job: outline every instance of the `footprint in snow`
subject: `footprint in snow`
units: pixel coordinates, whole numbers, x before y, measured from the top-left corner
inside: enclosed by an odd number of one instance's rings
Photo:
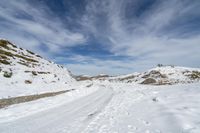
[[[152,98],[153,103],[154,102],[158,102],[159,101],[157,97],[153,97],[155,98]]]
[[[129,130],[137,130],[137,127],[130,125],[127,126]]]
[[[140,119],[136,119],[139,121],[140,121],[147,126],[151,125],[151,123],[147,121]]]
[[[147,126],[151,125],[150,122],[146,121],[143,121],[143,123]]]
[[[127,111],[126,110],[126,115],[130,116],[129,115],[131,114]]]

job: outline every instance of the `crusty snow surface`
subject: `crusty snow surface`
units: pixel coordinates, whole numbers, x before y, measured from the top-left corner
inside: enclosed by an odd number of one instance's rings
[[[93,85],[90,87],[83,87],[90,83],[83,83],[82,88],[76,89],[75,91],[49,98],[42,99],[35,101],[11,106],[4,109],[0,109],[0,132],[3,133],[75,133],[200,133],[200,83],[183,84],[160,86],[142,85],[135,84],[117,83],[101,82],[103,83],[93,81]]]

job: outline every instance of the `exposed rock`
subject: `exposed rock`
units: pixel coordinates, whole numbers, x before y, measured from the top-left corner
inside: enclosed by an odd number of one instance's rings
[[[167,76],[163,74],[162,75],[159,71],[153,70],[151,71],[147,74],[146,74],[141,78],[167,78]]]
[[[5,71],[3,76],[7,78],[11,78],[12,76],[12,72],[9,72]]]
[[[143,84],[152,84],[156,83],[156,80],[152,78],[148,78],[146,79],[142,82],[140,83]]]
[[[32,81],[28,80],[23,81],[26,83],[24,84],[32,84]]]
[[[192,71],[192,73],[187,75],[190,79],[197,80],[195,79],[200,79],[200,72],[196,71]]]

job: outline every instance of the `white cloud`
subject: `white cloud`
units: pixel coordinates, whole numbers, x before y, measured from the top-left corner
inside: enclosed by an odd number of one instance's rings
[[[84,26],[89,30],[97,37],[102,39],[104,41],[101,43],[106,43],[110,49],[109,49],[113,54],[118,55],[122,55],[134,57],[141,57],[135,62],[146,62],[146,67],[152,66],[152,63],[157,63],[161,62],[166,64],[170,64],[190,66],[196,67],[200,64],[196,63],[200,57],[199,51],[200,51],[199,43],[200,41],[200,35],[192,32],[196,29],[187,29],[180,25],[173,25],[174,22],[184,21],[188,19],[192,16],[200,16],[200,10],[196,5],[200,5],[198,1],[196,1],[193,3],[186,3],[186,1],[173,0],[167,1],[159,1],[145,12],[138,17],[127,18],[125,13],[128,4],[135,2],[136,6],[138,1],[123,0],[119,0],[101,1],[96,0],[87,4],[87,11],[85,15],[83,20],[85,20]],[[103,18],[101,27],[97,25],[101,20],[101,16]],[[170,29],[166,28],[171,26],[175,26],[173,30],[168,30]],[[103,26],[104,28],[104,32],[99,32]],[[141,58],[151,60],[147,61],[141,60]],[[134,11],[134,6],[133,9],[129,9],[129,12]],[[183,38],[183,33],[184,34],[189,35]],[[105,40],[109,40],[109,44]],[[98,14],[103,14],[103,17]],[[190,25],[192,22],[186,24]],[[139,66],[133,65],[139,67]]]
[[[40,5],[36,7],[31,5],[28,1],[24,0],[18,1],[11,1],[3,0],[1,1],[0,12],[0,17],[5,20],[7,27],[0,27],[1,29],[1,36],[8,38],[9,40],[13,40],[15,42],[20,42],[19,45],[27,45],[27,36],[29,36],[30,43],[28,45],[32,46],[37,46],[43,44],[47,45],[52,52],[57,52],[60,48],[64,47],[68,47],[76,45],[79,45],[85,42],[86,40],[85,36],[83,34],[75,32],[71,32],[71,31],[67,29],[60,19],[52,15],[52,11],[48,9],[49,8],[44,5]],[[26,17],[30,17],[27,20]]]
[[[45,44],[51,52],[58,53],[64,47],[70,47],[91,41],[89,36],[93,37],[107,48],[109,52],[116,56],[120,55],[130,57],[130,59],[98,59],[92,56],[72,55],[68,57],[55,58],[55,61],[62,62],[66,60],[76,61],[76,63],[71,63],[65,64],[75,73],[86,74],[90,73],[91,75],[102,73],[115,74],[129,73],[135,71],[141,71],[152,67],[159,63],[181,65],[195,67],[199,67],[200,49],[199,45],[200,39],[200,35],[198,29],[191,29],[184,25],[178,25],[174,22],[181,22],[181,24],[186,20],[189,20],[191,17],[200,16],[200,2],[196,1],[190,2],[177,0],[159,1],[138,16],[134,16],[137,11],[139,0],[92,0],[94,1],[87,0],[85,12],[80,13],[79,18],[72,18],[68,17],[68,20],[77,22],[74,23],[80,24],[78,28],[80,28],[79,32],[74,32],[66,27],[67,23],[63,23],[62,18],[56,17],[53,12],[46,5],[40,5],[36,8],[25,0],[17,1],[13,1],[1,0],[0,13],[0,17],[6,19],[6,23],[0,22],[0,24],[7,25],[0,27],[0,32],[2,37],[5,37],[22,46],[37,51],[41,43]],[[23,14],[32,19],[19,18],[18,13]],[[133,14],[133,16],[127,17],[127,13]],[[185,24],[191,25],[193,21],[189,22]],[[45,53],[39,52],[46,56]]]

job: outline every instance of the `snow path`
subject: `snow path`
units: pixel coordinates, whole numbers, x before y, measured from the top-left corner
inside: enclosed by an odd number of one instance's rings
[[[75,101],[60,105],[60,106],[43,111],[9,122],[0,123],[0,133],[35,133],[39,132],[46,133],[200,133],[200,83],[190,84],[158,86],[149,86],[133,84],[115,83],[103,83],[93,83],[99,89],[88,95],[75,100]]]
[[[112,97],[113,91],[109,88],[105,88],[103,86],[93,93],[85,97],[76,100],[70,103],[64,104],[61,106],[51,109],[40,112],[14,121],[2,123],[0,125],[0,132],[3,133],[37,133],[39,132],[44,133],[48,133],[77,132],[77,133],[81,131],[90,120],[107,104]]]

